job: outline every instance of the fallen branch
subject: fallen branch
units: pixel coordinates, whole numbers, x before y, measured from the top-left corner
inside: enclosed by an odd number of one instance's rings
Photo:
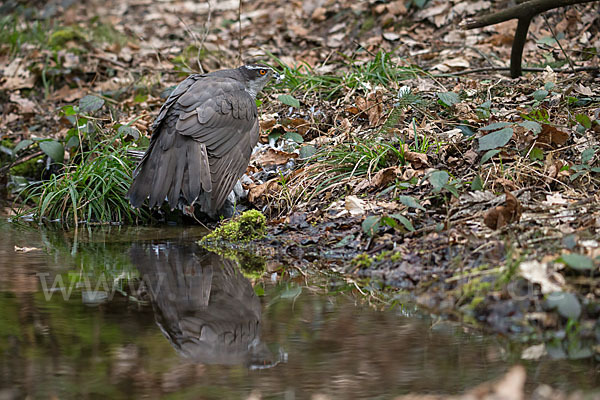
[[[466,75],[474,73],[486,72],[503,71],[509,71],[512,69],[509,67],[482,67],[484,68],[468,69],[454,72],[450,73],[434,74],[431,76],[436,77],[444,77],[451,76]],[[558,73],[570,73],[574,72],[595,71],[600,71],[600,66],[585,66],[583,67],[575,67],[573,71],[571,68],[565,69],[553,69],[553,72]],[[543,72],[547,70],[545,68],[537,67],[527,67],[522,69],[522,71],[529,72]]]
[[[522,63],[522,54],[531,19],[536,15],[555,8],[591,2],[597,0],[529,0],[510,8],[491,14],[476,18],[470,18],[460,23],[458,27],[469,30],[497,24],[512,19],[518,19],[518,23],[516,29],[511,52],[511,62],[510,67],[511,77],[514,78],[521,76],[522,72],[521,61]]]

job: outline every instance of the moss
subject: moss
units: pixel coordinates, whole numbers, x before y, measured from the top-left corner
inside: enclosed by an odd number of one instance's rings
[[[365,254],[360,254],[356,256],[351,260],[351,265],[358,268],[368,268],[372,265],[373,261],[373,260],[369,255]]]
[[[260,211],[254,210],[249,210],[225,223],[223,223],[212,232],[201,239],[199,243],[205,245],[217,241],[240,242],[244,243],[263,238],[266,233],[266,217]]]
[[[484,301],[485,297],[483,296],[474,296],[469,305],[469,308],[474,309],[476,309],[478,305],[482,303]]]
[[[462,291],[465,298],[473,298],[484,295],[489,292],[492,287],[492,282],[484,281],[480,278],[475,278],[461,286],[460,290]]]
[[[398,262],[402,260],[403,258],[401,253],[399,252],[393,252],[390,258],[391,261],[394,262]]]
[[[48,40],[49,46],[57,48],[63,46],[67,42],[73,40],[80,40],[85,39],[84,35],[75,27],[66,27],[61,29],[57,30],[51,34]]]
[[[39,179],[43,171],[44,167],[44,163],[38,162],[44,159],[44,154],[39,156],[15,166],[10,169],[10,174],[14,176],[20,176],[32,178]]]

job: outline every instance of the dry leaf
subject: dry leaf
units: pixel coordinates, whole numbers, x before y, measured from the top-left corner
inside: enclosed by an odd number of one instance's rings
[[[491,229],[499,229],[508,224],[519,221],[522,213],[522,208],[519,201],[510,192],[506,191],[505,193],[506,199],[505,205],[496,207],[488,211],[484,217],[484,223]]]
[[[358,193],[368,189],[369,190],[377,189],[383,187],[387,186],[391,183],[395,181],[398,176],[401,175],[402,171],[400,167],[395,166],[393,167],[389,167],[379,171],[373,176],[371,180],[364,179],[354,188],[353,192]]]
[[[557,291],[561,291],[562,287],[556,281],[551,280],[552,276],[548,272],[548,264],[532,260],[534,261],[528,261],[522,262],[519,266],[520,275],[529,281],[540,285],[542,293],[545,294]]]
[[[381,119],[383,111],[383,94],[380,90],[373,93],[370,93],[367,97],[367,112],[370,126],[374,126],[378,125]]]
[[[17,252],[19,252],[26,253],[31,251],[40,250],[39,248],[31,247],[22,247],[14,245],[14,251]]]
[[[569,133],[560,130],[553,126],[546,124],[542,124],[542,130],[538,136],[537,141],[538,144],[543,145],[540,147],[550,147],[563,145],[569,138]]]
[[[365,213],[366,204],[368,204],[364,201],[355,196],[350,195],[345,198],[345,209],[353,216],[361,215]]]
[[[259,154],[253,157],[253,161],[263,167],[275,165],[283,165],[287,163],[291,159],[297,158],[298,154],[294,153],[290,153],[283,151],[270,148],[269,147],[266,151]]]
[[[85,90],[78,88],[70,88],[68,85],[64,85],[61,89],[54,91],[51,96],[51,99],[61,101],[68,102],[72,102],[85,96],[86,92]]]
[[[11,102],[16,103],[19,107],[20,113],[27,114],[35,112],[36,105],[33,101],[21,97],[19,91],[11,93],[9,98]]]
[[[278,192],[280,188],[279,182],[279,178],[275,178],[259,185],[250,185],[247,198],[249,202],[256,205],[258,199],[266,200],[267,195],[272,195]]]
[[[410,151],[408,145],[404,144],[403,146],[404,150],[404,157],[406,161],[410,163],[413,168],[418,169],[429,166],[428,158],[426,154],[422,153],[414,152]]]

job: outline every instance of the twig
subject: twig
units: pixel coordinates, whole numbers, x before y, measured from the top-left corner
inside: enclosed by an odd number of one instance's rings
[[[553,37],[556,41],[563,54],[567,60],[571,69],[573,73],[575,72],[575,68],[573,63],[571,59],[564,49],[560,41],[556,35],[553,28],[552,27],[547,18],[544,14],[542,16]]]
[[[242,4],[242,0],[239,0],[238,13],[238,65],[242,65],[242,29],[241,18]]]
[[[445,77],[452,76],[465,75],[473,73],[485,72],[500,71],[509,71],[512,69],[509,67],[482,67],[484,68],[469,69],[450,73],[438,74],[431,76],[440,77]],[[575,67],[573,71],[570,69],[563,69],[553,70],[553,72],[558,73],[570,73],[574,72],[595,71],[599,71],[600,67],[596,66],[586,66],[582,67]],[[530,67],[526,68],[522,68],[522,71],[529,72],[543,72],[547,71],[543,68],[535,67]]]
[[[123,69],[123,70],[127,70],[128,68],[129,67],[125,64],[116,60],[113,60],[108,57],[96,54],[90,54],[91,56],[100,60],[108,62],[114,65]]]
[[[39,156],[43,155],[45,153],[42,151],[38,151],[38,152],[25,156],[22,157],[9,164],[4,166],[0,168],[0,175],[4,175],[6,171],[15,166],[28,161]]]
[[[551,9],[572,5],[591,2],[596,0],[529,0],[504,10],[477,18],[470,18],[463,21],[458,25],[463,29],[470,29],[479,28],[495,24],[517,18],[518,22],[514,37],[511,53],[511,60],[510,69],[512,78],[516,78],[522,75],[522,55],[530,23],[533,17]]]

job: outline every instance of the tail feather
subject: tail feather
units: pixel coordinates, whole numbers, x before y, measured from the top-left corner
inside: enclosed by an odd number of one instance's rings
[[[166,197],[172,209],[176,207],[182,197],[188,205],[204,198],[203,194],[212,190],[211,174],[206,147],[190,138],[178,136],[175,145],[165,150],[159,145],[151,146],[134,172],[134,179],[127,195],[133,207],[140,207],[148,197],[150,207],[160,206]],[[200,201],[202,211],[212,211],[206,209],[206,202]]]

